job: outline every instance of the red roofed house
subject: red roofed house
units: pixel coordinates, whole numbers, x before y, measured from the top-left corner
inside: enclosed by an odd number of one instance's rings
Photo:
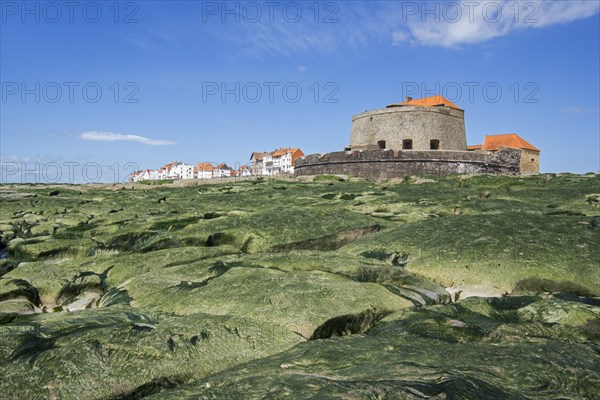
[[[158,179],[194,179],[194,167],[191,165],[176,161],[168,164],[164,166],[158,170]]]
[[[196,169],[197,173],[196,175],[198,179],[210,179],[213,177],[213,173],[214,167],[209,163],[198,163]]]
[[[496,151],[503,147],[513,148],[522,150],[521,163],[521,170],[523,174],[539,174],[540,150],[526,141],[515,133],[509,133],[511,134],[487,135],[486,136],[483,144],[468,146],[466,150],[473,151]]]
[[[304,153],[298,148],[281,148],[264,155],[263,162],[263,166],[262,175],[275,175],[283,173],[286,174],[293,174],[294,170],[295,160],[299,157],[304,156]]]
[[[225,163],[221,163],[216,166],[213,171],[213,177],[219,177],[217,178],[225,177],[229,177],[234,175],[234,169],[226,165]]]
[[[236,172],[235,170],[235,176],[243,177],[250,176],[252,175],[252,171],[250,167],[246,165],[242,165]]]

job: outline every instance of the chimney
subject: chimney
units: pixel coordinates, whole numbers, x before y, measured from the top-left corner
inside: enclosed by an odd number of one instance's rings
[[[404,102],[409,102],[413,100],[413,99],[412,97],[406,96],[404,100]]]

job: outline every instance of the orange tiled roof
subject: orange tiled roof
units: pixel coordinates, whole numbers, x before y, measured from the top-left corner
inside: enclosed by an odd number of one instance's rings
[[[219,163],[215,168],[215,169],[220,170],[234,170],[230,167],[226,165],[228,164],[225,163]]]
[[[179,162],[175,161],[173,162],[172,162],[168,164],[167,164],[160,169],[170,169],[170,167],[174,166]]]
[[[510,134],[490,135],[486,135],[483,145],[480,147],[484,150],[490,150],[495,151],[501,146],[521,149],[525,149],[539,152],[540,150],[532,145],[516,134],[512,133]]]
[[[286,154],[289,150],[289,148],[282,148],[278,149],[274,150],[271,155],[274,157],[282,156]]]
[[[467,146],[467,150],[478,150],[482,148],[482,145],[480,144],[476,145],[471,145]]]
[[[392,104],[387,107],[410,106],[422,106],[427,107],[444,106],[448,106],[457,109],[461,110],[462,109],[442,96],[431,96],[426,98],[418,99],[414,99],[406,102],[402,102],[397,104]]]
[[[198,163],[197,168],[198,171],[211,171],[215,168],[209,163]]]
[[[300,151],[302,153],[300,149],[298,148],[279,148],[281,149],[277,149],[270,154],[274,157],[276,157],[286,155],[287,153],[291,153],[293,156],[296,152]]]

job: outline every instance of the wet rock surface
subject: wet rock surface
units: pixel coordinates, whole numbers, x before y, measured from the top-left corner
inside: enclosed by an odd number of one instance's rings
[[[50,399],[203,398],[207,399],[284,398],[460,399],[591,399],[600,397],[600,306],[598,273],[600,240],[597,175],[547,175],[525,179],[487,176],[407,179],[374,184],[349,177],[275,182],[265,180],[209,185],[34,186],[2,185],[0,189],[0,391],[5,398]]]

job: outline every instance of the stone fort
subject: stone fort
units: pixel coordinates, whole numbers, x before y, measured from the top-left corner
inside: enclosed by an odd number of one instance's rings
[[[464,113],[458,106],[441,96],[434,96],[415,100],[407,96],[404,102],[389,105],[385,108],[369,111],[353,116],[349,146],[343,151],[310,155],[296,159],[294,176],[332,174],[342,174],[378,180],[421,174],[439,176],[453,174],[480,174],[529,175],[539,173],[540,150],[530,144],[516,134],[487,135],[482,145],[467,146]]]

